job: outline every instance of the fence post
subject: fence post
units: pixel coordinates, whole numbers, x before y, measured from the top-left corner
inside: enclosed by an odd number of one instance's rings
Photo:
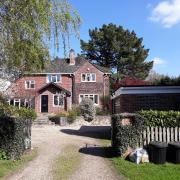
[[[162,141],[162,127],[159,127],[159,141]]]
[[[169,127],[167,127],[166,131],[167,135],[166,133],[167,139],[167,143],[171,142],[170,141],[170,132]]]

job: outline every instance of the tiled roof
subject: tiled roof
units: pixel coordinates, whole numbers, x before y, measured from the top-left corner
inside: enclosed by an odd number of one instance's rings
[[[69,65],[69,59],[63,59],[57,58],[50,62],[50,64],[44,69],[42,73],[74,73],[76,71],[87,62],[89,62],[89,61],[81,57],[76,57],[75,60],[75,65]],[[105,73],[109,73],[111,72],[107,69],[103,67],[93,64],[96,68]]]

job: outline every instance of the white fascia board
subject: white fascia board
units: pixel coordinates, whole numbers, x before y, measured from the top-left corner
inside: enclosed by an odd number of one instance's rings
[[[73,75],[75,73],[50,73],[46,72],[48,73],[25,73],[25,75],[46,75],[50,74],[54,75],[59,74],[68,74]]]
[[[180,93],[180,86],[154,86],[150,87],[146,86],[147,87],[122,87],[115,91],[114,95],[112,96],[112,100],[113,99],[120,95],[125,94],[163,94],[167,93],[165,94],[172,93]]]

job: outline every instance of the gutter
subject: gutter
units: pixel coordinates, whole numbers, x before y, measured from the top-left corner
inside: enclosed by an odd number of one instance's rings
[[[59,74],[63,74],[74,75],[74,73],[51,73],[47,72],[49,73],[26,73],[23,75],[42,75],[55,74],[53,75]]]

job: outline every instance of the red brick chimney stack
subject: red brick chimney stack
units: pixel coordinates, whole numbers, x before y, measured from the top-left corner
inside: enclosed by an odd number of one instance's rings
[[[70,63],[68,64],[72,65],[75,65],[75,51],[72,49],[71,48],[69,55],[70,59]]]

